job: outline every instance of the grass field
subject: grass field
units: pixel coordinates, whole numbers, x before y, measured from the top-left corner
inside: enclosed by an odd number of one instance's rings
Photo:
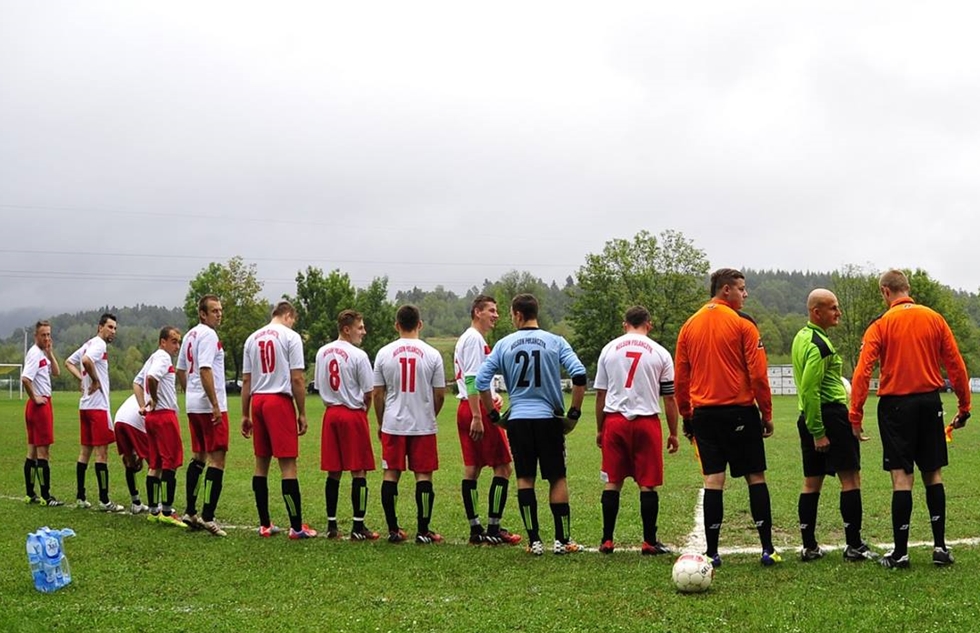
[[[787,549],[782,566],[761,569],[757,554],[727,555],[709,594],[690,596],[676,594],[669,579],[673,557],[642,557],[624,548],[640,544],[638,497],[631,482],[625,489],[616,540],[623,549],[608,557],[591,552],[569,557],[530,557],[520,548],[475,548],[464,544],[468,531],[459,496],[460,462],[452,401],[440,417],[440,470],[435,477],[436,497],[433,524],[449,541],[437,546],[258,538],[250,485],[252,461],[249,442],[234,433],[218,520],[232,527],[226,540],[164,528],[133,516],[23,505],[23,403],[0,399],[0,506],[4,520],[0,549],[0,631],[76,630],[81,631],[618,631],[974,631],[980,609],[980,547],[955,545],[956,566],[934,569],[928,547],[912,549],[912,570],[892,572],[870,564],[844,564],[837,551],[821,561],[804,565],[794,556],[799,544],[796,511],[800,474],[793,397],[776,397],[776,434],[766,442],[777,546]],[[574,539],[594,548],[601,535],[599,459],[588,396],[584,421],[567,442]],[[980,437],[972,425],[957,433],[946,474],[949,540],[980,537],[980,502],[974,481],[980,469]],[[666,543],[682,547],[693,526],[700,479],[689,445],[683,441],[680,453],[667,457],[667,481],[661,492],[660,536]],[[25,535],[43,525],[73,528],[79,535],[65,544],[73,570],[73,585],[48,596],[34,591],[24,552]],[[880,445],[875,437],[864,445],[865,538],[881,547],[890,540],[890,488],[887,474],[880,470]],[[56,394],[56,440],[52,460],[53,493],[66,500],[73,498],[77,434],[76,394]],[[324,528],[323,477],[318,468],[320,401],[310,404],[311,432],[301,440],[301,474],[305,518],[318,529]],[[732,481],[727,488],[722,547],[757,547],[744,481]],[[826,545],[842,544],[836,482],[828,481],[822,501],[818,537]],[[931,540],[921,487],[916,488],[911,540]],[[414,528],[413,486],[408,478],[402,483],[399,514],[406,529]],[[371,475],[368,526],[384,527],[379,498],[380,474]],[[112,497],[128,503],[122,468],[116,456],[110,462]],[[274,475],[270,484],[273,521],[288,524]],[[523,534],[512,488],[504,524]],[[343,529],[349,529],[348,477],[341,490],[340,518]],[[544,538],[553,533],[544,493],[538,492]],[[183,502],[183,470],[179,471],[178,506]],[[89,472],[89,496],[94,499],[94,474]],[[113,393],[114,409],[127,394]],[[868,429],[874,429],[872,401]]]

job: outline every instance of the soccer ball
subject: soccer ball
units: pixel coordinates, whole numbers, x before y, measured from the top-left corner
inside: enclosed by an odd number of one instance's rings
[[[679,556],[672,569],[672,579],[678,591],[684,593],[695,593],[707,591],[713,580],[714,569],[709,559],[701,554],[690,553]]]

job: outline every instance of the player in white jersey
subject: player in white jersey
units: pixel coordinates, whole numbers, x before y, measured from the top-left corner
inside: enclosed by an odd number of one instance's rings
[[[307,432],[305,404],[305,364],[302,338],[293,329],[297,316],[295,308],[287,301],[280,301],[273,310],[271,322],[250,335],[244,344],[241,401],[242,413],[241,432],[244,437],[252,438],[255,457],[255,468],[252,483],[260,524],[260,535],[271,535],[273,531],[269,510],[267,478],[272,457],[277,457],[281,474],[281,489],[290,522],[289,539],[303,539],[315,537],[318,533],[302,522],[302,506],[297,474],[298,438]]]
[[[441,542],[443,537],[430,529],[434,495],[431,474],[438,469],[436,417],[443,406],[445,395],[445,376],[441,353],[418,338],[423,325],[418,308],[410,305],[403,305],[397,310],[395,327],[401,337],[379,350],[375,360],[373,397],[382,445],[382,467],[384,471],[381,498],[389,531],[388,541],[394,543],[404,542],[408,535],[399,527],[395,509],[401,472],[408,468],[415,474],[418,527],[416,542],[422,544]]]
[[[113,314],[105,313],[100,317],[97,335],[85,343],[66,360],[66,369],[80,382],[82,394],[79,407],[81,447],[76,468],[76,507],[82,509],[91,507],[91,503],[86,500],[85,477],[91,455],[95,453],[95,468],[100,500],[99,509],[108,512],[122,512],[124,507],[109,500],[109,479],[107,459],[107,448],[115,439],[109,408],[110,383],[109,378],[107,345],[114,340],[118,321]]]
[[[512,461],[509,444],[503,430],[490,422],[488,412],[482,409],[476,384],[476,375],[490,352],[485,337],[493,328],[499,317],[495,298],[481,294],[474,298],[471,307],[471,326],[458,338],[454,352],[455,379],[458,391],[457,428],[463,456],[464,471],[461,487],[464,508],[470,527],[470,544],[515,544],[521,541],[520,535],[510,533],[500,525],[506,501],[512,467]],[[494,476],[489,489],[488,528],[484,532],[477,510],[477,480],[484,466],[491,467]],[[501,397],[493,392],[494,407],[499,410]]]
[[[54,351],[50,323],[46,321],[37,321],[34,331],[34,344],[28,351],[25,357],[21,381],[28,398],[25,407],[25,420],[27,432],[27,455],[24,466],[26,494],[25,501],[55,507],[64,503],[50,494],[49,446],[54,443],[51,379],[60,375],[60,367]],[[39,483],[40,497],[35,492],[35,479]]]
[[[364,522],[367,506],[368,491],[366,473],[375,470],[375,460],[372,448],[367,414],[371,406],[373,387],[373,370],[367,354],[359,348],[366,333],[362,315],[354,310],[343,310],[338,316],[338,339],[318,349],[315,364],[315,385],[326,407],[322,421],[321,444],[321,470],[328,473],[325,484],[325,495],[328,523],[327,538],[335,538],[339,536],[336,516],[339,496],[340,480],[344,471],[351,472],[351,499],[353,511],[352,541],[377,540],[380,534],[366,528]]]
[[[674,375],[673,362],[669,352],[647,336],[652,328],[649,313],[642,305],[627,309],[623,325],[625,334],[606,345],[599,356],[595,382],[597,431],[596,442],[603,452],[601,478],[605,485],[601,500],[603,515],[603,535],[599,552],[610,554],[614,549],[613,534],[619,509],[621,488],[626,477],[633,477],[640,489],[640,509],[644,540],[641,547],[641,555],[653,555],[671,553],[669,549],[657,540],[657,521],[659,506],[657,487],[663,484],[663,442],[660,418],[662,397],[669,431],[667,443],[668,452],[675,453],[678,449],[677,423],[678,411],[674,395]]]
[[[176,386],[176,372],[173,362],[173,356],[181,346],[180,331],[169,325],[161,329],[157,349],[149,358],[144,366],[144,389],[134,392],[144,414],[149,446],[147,489],[150,508],[149,520],[181,528],[187,527],[173,508],[176,486],[176,471],[183,463],[183,446],[180,431]]]
[[[187,411],[193,456],[186,475],[186,511],[181,520],[192,529],[204,529],[214,536],[226,536],[226,532],[213,520],[222,489],[226,454],[229,444],[229,432],[225,383],[224,352],[216,331],[220,326],[223,314],[221,302],[215,295],[204,295],[198,302],[199,324],[186,333],[176,361],[176,379],[186,394],[185,404]],[[204,501],[201,515],[198,515],[197,505],[200,481],[204,475]]]
[[[115,442],[125,468],[127,485],[131,496],[130,514],[138,514],[149,511],[149,506],[142,503],[135,478],[137,473],[142,469],[143,461],[149,459],[149,441],[147,436],[144,415],[138,402],[136,394],[142,394],[147,361],[133,380],[132,388],[135,393],[127,398],[113,417]]]

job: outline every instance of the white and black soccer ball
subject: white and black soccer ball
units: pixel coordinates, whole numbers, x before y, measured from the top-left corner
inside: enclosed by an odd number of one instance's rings
[[[684,593],[697,593],[707,591],[713,580],[714,569],[710,559],[700,554],[688,553],[680,556],[675,563],[672,570],[672,579],[678,591]]]

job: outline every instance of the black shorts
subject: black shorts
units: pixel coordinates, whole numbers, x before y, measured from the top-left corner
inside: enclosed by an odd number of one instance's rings
[[[507,426],[507,436],[512,453],[515,473],[518,478],[536,478],[539,464],[542,479],[553,481],[566,477],[565,451],[565,441],[561,419],[556,418],[545,419],[510,419]]]
[[[883,468],[887,471],[902,469],[909,474],[913,473],[916,465],[921,472],[931,472],[948,465],[948,456],[944,430],[943,405],[938,391],[900,396],[880,396],[878,404],[878,424],[883,446]]]
[[[860,443],[853,433],[848,417],[848,410],[846,405],[839,403],[825,403],[820,407],[826,436],[830,441],[829,451],[823,453],[815,451],[814,438],[805,425],[804,417],[801,413],[797,423],[801,444],[804,477],[812,477],[826,475],[835,475],[841,472],[860,470]]]
[[[767,468],[762,433],[762,424],[759,410],[754,406],[718,406],[714,407],[699,407],[694,410],[692,424],[700,458],[703,475],[723,473],[728,466],[732,477],[741,477],[748,474],[764,472]]]

